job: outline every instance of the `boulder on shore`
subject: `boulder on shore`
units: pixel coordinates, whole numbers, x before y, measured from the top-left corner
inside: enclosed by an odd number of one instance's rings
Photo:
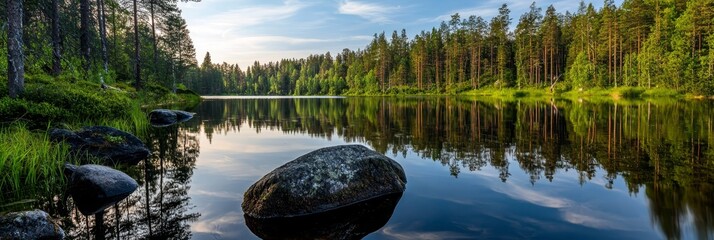
[[[135,136],[131,134],[111,127],[101,126],[93,126],[91,127],[86,127],[76,132],[64,129],[53,129],[50,133],[50,138],[57,142],[64,141],[70,145],[70,151],[75,154],[82,155],[89,155],[106,161],[113,164],[122,164],[135,165],[140,161],[147,158],[151,153],[144,143]]]
[[[77,166],[65,163],[65,174],[69,175],[69,192],[80,212],[85,215],[90,215],[102,212],[102,211],[127,197],[137,189],[138,185],[134,179],[122,172],[109,167],[98,165],[87,165]]]
[[[319,149],[304,155],[277,168],[263,177],[255,183],[245,192],[242,208],[246,215],[255,218],[295,217],[318,213],[343,207],[381,196],[396,193],[400,193],[405,190],[406,176],[401,166],[395,161],[381,154],[360,145],[344,145]]]
[[[46,212],[39,210],[32,210],[34,211],[15,212],[0,216],[0,239],[7,240],[36,239],[65,239],[65,232],[55,223],[50,218]]]
[[[172,125],[190,120],[196,114],[194,113],[179,110],[159,109],[155,109],[149,113],[150,122],[153,126],[158,127],[163,127]]]

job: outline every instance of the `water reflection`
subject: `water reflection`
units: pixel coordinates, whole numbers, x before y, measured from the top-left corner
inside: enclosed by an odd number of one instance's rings
[[[627,239],[714,239],[714,105],[710,102],[633,102],[601,103],[582,101],[512,102],[455,98],[410,98],[332,98],[224,99],[206,100],[192,112],[198,112],[193,120],[174,126],[151,130],[143,138],[152,150],[152,158],[137,166],[122,169],[139,182],[140,188],[125,200],[107,210],[101,220],[81,215],[61,190],[33,197],[29,204],[59,218],[70,239],[255,239],[239,207],[245,189],[267,172],[303,154],[321,147],[346,143],[364,144],[399,161],[405,167],[410,183],[394,212],[389,211],[387,224],[364,238],[371,239],[458,238]]]
[[[189,184],[199,151],[199,144],[196,136],[173,126],[149,131],[147,145],[152,151],[152,157],[136,166],[119,166],[120,170],[124,171],[139,182],[140,188],[126,199],[107,209],[104,213],[93,216],[84,216],[78,211],[71,198],[65,196],[57,195],[47,202],[40,209],[49,209],[50,214],[62,220],[61,225],[67,234],[68,239],[190,239],[192,235],[189,228],[189,224],[196,221],[201,214],[190,211],[193,206],[187,193],[190,188]]]
[[[249,229],[255,234],[263,239],[361,239],[371,233],[381,228],[387,223],[403,193],[396,193],[375,198],[359,203],[342,208],[317,214],[297,217],[285,218],[277,218],[263,219],[255,218],[245,215],[246,223]]]
[[[494,178],[507,183],[515,170],[524,172],[533,186],[542,181],[551,182],[567,172],[577,172],[576,181],[581,184],[600,181],[598,175],[604,176],[603,186],[610,190],[620,177],[632,197],[640,196],[641,189],[645,190],[652,222],[666,238],[697,238],[706,239],[714,237],[714,202],[711,197],[714,193],[714,135],[712,131],[714,108],[710,102],[632,102],[604,103],[557,101],[545,102],[508,102],[492,100],[479,101],[457,98],[369,98],[319,99],[300,98],[296,99],[247,99],[207,100],[197,109],[199,121],[188,122],[187,131],[195,134],[203,133],[210,143],[216,134],[224,135],[236,133],[243,129],[251,129],[257,133],[278,131],[287,134],[305,134],[314,138],[330,139],[336,137],[347,142],[364,143],[385,154],[406,157],[409,153],[440,163],[455,177],[489,167],[496,170]],[[593,220],[594,216],[580,213],[561,213],[567,221],[604,223]]]

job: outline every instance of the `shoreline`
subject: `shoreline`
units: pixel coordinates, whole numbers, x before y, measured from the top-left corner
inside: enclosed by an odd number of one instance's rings
[[[446,96],[463,97],[485,97],[503,99],[533,99],[544,98],[569,99],[573,100],[582,99],[594,99],[618,101],[623,100],[655,100],[659,99],[680,100],[696,100],[700,101],[709,100],[714,100],[714,96],[698,95],[670,89],[662,88],[653,88],[649,89],[637,87],[619,87],[617,88],[596,88],[585,90],[552,91],[548,88],[504,88],[500,89],[492,88],[485,88],[454,93],[438,93],[427,91],[412,92],[408,93],[400,92],[374,93],[346,93],[338,95],[234,95],[230,94],[220,95],[209,95],[201,96],[202,99],[224,98],[228,97],[237,99],[246,98],[326,98],[357,97],[442,97]]]

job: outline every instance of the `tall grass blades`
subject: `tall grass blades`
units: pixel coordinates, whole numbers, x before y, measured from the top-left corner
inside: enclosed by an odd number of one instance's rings
[[[72,124],[77,128],[96,125],[107,126],[115,128],[132,134],[142,139],[147,135],[150,124],[147,115],[141,107],[139,101],[134,101],[131,108],[126,109],[128,116],[119,118],[106,117],[99,120],[91,120]]]
[[[63,175],[63,163],[70,160],[69,148],[64,144],[60,144],[51,142],[46,131],[34,132],[28,130],[23,126],[16,125],[0,129],[0,140],[3,144],[0,148],[0,190],[6,193],[31,190],[25,186],[42,187],[40,188],[49,189],[64,181]]]

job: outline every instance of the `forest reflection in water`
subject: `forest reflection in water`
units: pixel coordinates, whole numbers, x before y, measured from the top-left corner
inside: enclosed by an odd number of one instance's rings
[[[477,171],[488,166],[497,169],[500,181],[506,182],[516,168],[511,166],[510,155],[518,164],[518,168],[529,176],[531,184],[555,180],[561,172],[574,171],[578,173],[578,183],[583,184],[604,175],[606,189],[611,187],[616,178],[622,178],[632,196],[645,196],[649,203],[649,210],[652,223],[664,237],[672,239],[689,236],[704,239],[714,238],[714,158],[713,105],[709,102],[685,101],[657,102],[639,102],[537,101],[508,101],[437,97],[391,98],[349,98],[213,99],[205,100],[197,111],[200,120],[188,128],[190,132],[199,133],[199,127],[209,140],[216,134],[229,134],[247,126],[259,133],[264,130],[303,134],[318,138],[331,138],[336,136],[347,142],[364,143],[385,154],[406,156],[408,152],[414,152],[424,159],[430,159],[448,168],[451,175],[457,177],[465,171]]]
[[[48,194],[32,205],[62,219],[61,224],[71,239],[166,239],[256,238],[246,233],[230,235],[226,226],[217,233],[205,233],[205,221],[218,227],[217,219],[240,224],[243,232],[249,231],[240,212],[240,197],[247,186],[269,170],[303,153],[298,151],[282,154],[281,142],[266,143],[278,139],[303,142],[311,139],[364,144],[401,162],[407,172],[407,190],[386,226],[366,238],[387,238],[401,227],[448,229],[438,233],[490,238],[528,237],[557,239],[610,237],[629,238],[714,239],[714,122],[714,103],[692,101],[653,102],[521,101],[481,100],[444,97],[385,98],[377,97],[352,98],[263,98],[207,99],[190,111],[198,112],[194,119],[177,126],[150,129],[143,138],[152,150],[152,158],[135,166],[121,169],[138,181],[141,187],[118,205],[107,210],[98,229],[93,216],[84,217],[59,193]],[[244,158],[232,144],[226,151],[232,158],[222,160],[241,163],[243,167],[274,159],[281,159],[259,170],[218,166],[231,175],[206,174],[195,177],[198,166],[210,162],[219,138],[228,136],[249,141],[259,141],[268,151],[256,160]],[[619,223],[605,223],[601,214],[616,214],[635,205],[650,216],[648,229],[627,231],[628,226],[608,227]],[[519,203],[515,195],[525,192],[534,196],[545,189],[536,187],[552,185],[562,189],[563,182],[573,182],[582,187],[566,194],[581,196],[537,196],[534,202]],[[603,210],[596,216],[588,216],[586,212],[559,212],[559,217],[546,209],[581,204],[583,198],[594,198],[597,203],[587,207],[621,206],[615,209]],[[450,179],[459,178],[460,182],[438,180],[413,166],[431,162]],[[618,191],[618,187],[629,193],[623,198],[643,198],[648,202],[634,204],[622,199],[604,199],[602,191]],[[464,185],[464,181],[473,181],[472,172],[494,180],[476,185]],[[212,192],[230,196],[225,203],[198,194]],[[453,194],[453,203],[436,200],[435,195]],[[583,222],[595,224],[596,228],[565,226]],[[583,186],[594,182],[606,188],[597,191]],[[251,175],[238,184],[233,180],[236,175]],[[470,199],[480,204],[466,204],[457,199]],[[435,227],[428,224],[449,224],[458,226]],[[312,148],[324,143],[312,143],[305,146]],[[628,213],[622,220],[639,215]],[[513,188],[520,191],[508,192],[504,188]],[[212,214],[224,214],[211,219]]]
[[[105,210],[103,215],[95,215],[85,216],[81,214],[72,200],[66,193],[60,192],[47,193],[43,196],[34,196],[39,199],[32,207],[44,210],[57,219],[67,235],[67,239],[191,239],[190,223],[196,221],[201,214],[190,211],[194,206],[190,201],[188,193],[199,150],[199,143],[196,135],[182,130],[177,126],[149,129],[146,136],[141,136],[152,152],[151,157],[135,166],[115,166],[120,170],[124,171],[138,182],[140,187],[126,199]]]

